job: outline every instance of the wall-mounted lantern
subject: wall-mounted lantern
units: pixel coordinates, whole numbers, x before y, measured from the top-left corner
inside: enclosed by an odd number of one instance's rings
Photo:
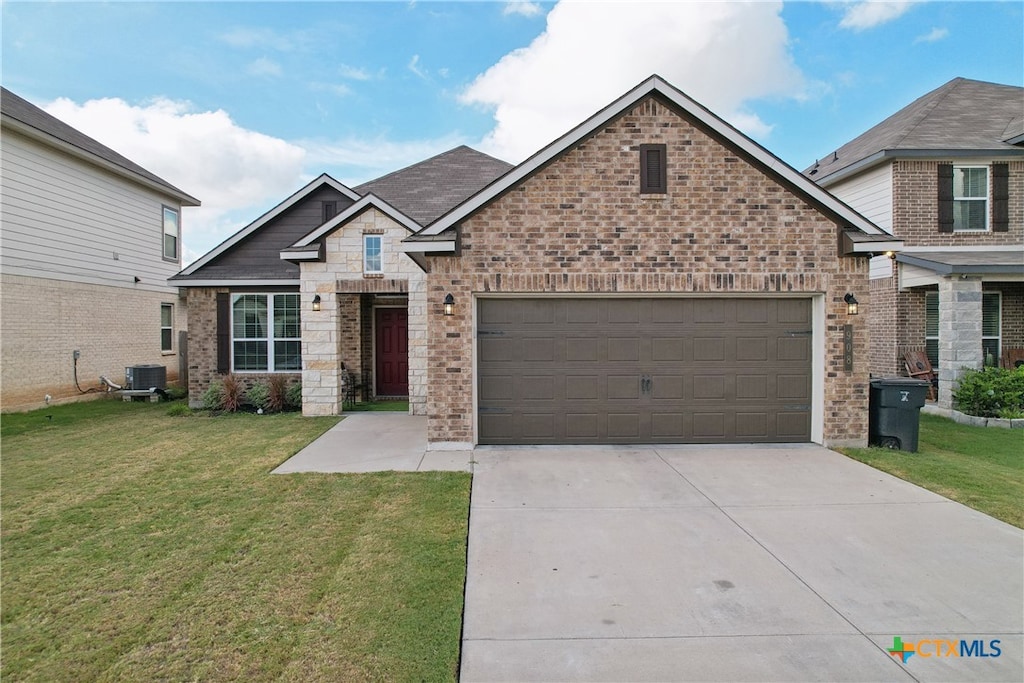
[[[321,298],[319,294],[314,296],[312,303],[312,311],[321,311]]]
[[[453,315],[454,311],[454,298],[452,294],[448,293],[445,297],[443,302],[444,310],[444,315],[449,316]]]
[[[859,303],[852,293],[848,293],[844,296],[844,300],[847,305],[847,311],[848,315],[857,315],[859,311]]]

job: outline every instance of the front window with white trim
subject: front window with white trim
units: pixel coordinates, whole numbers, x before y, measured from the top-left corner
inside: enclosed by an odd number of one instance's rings
[[[925,302],[926,315],[925,326],[925,350],[933,369],[937,370],[939,366],[938,361],[939,319],[939,297],[938,292],[927,292]]]
[[[298,294],[233,294],[231,307],[232,325],[232,367],[235,372],[255,371],[266,372],[296,372],[301,370],[301,349],[300,298]]]
[[[363,235],[364,247],[364,273],[373,274],[383,273],[382,262],[382,235],[368,235]]]
[[[161,306],[161,351],[165,353],[173,352],[173,304],[163,303]]]
[[[953,166],[953,230],[969,232],[984,231],[988,230],[988,168],[984,166]]]

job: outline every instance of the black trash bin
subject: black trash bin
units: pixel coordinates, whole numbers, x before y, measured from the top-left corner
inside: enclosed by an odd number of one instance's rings
[[[912,452],[918,452],[919,421],[919,410],[925,403],[930,385],[928,381],[902,377],[871,379],[869,401],[869,444]]]

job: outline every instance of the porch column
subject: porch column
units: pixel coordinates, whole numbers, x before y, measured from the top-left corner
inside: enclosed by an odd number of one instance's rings
[[[939,384],[938,405],[944,408],[953,408],[953,391],[964,369],[979,369],[983,366],[982,345],[982,283],[980,279],[963,279],[957,276],[941,279],[939,283],[939,331],[938,346],[939,366],[938,370]]]
[[[333,290],[334,281],[324,276],[318,279],[308,276],[307,269],[314,270],[309,267],[324,265],[302,263],[303,280],[300,288],[303,309],[301,315],[302,343],[302,413],[307,416],[337,415],[341,413],[343,392],[341,387],[339,329],[339,301]],[[318,294],[321,298],[319,311],[312,311],[311,306],[313,296]]]

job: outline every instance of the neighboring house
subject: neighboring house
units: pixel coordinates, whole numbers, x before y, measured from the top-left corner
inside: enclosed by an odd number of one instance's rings
[[[400,242],[511,168],[509,164],[463,146],[351,189],[323,174],[172,278],[171,282],[188,290],[190,343],[190,398],[197,404],[210,383],[227,373],[236,374],[246,387],[275,373],[303,383],[303,412],[309,415],[340,414],[347,390],[363,398],[408,397],[412,414],[425,414],[427,398],[426,293],[424,272],[398,249]]]
[[[120,384],[129,365],[164,365],[170,382],[179,375],[179,333],[185,329],[186,314],[177,289],[166,282],[181,267],[181,207],[199,206],[199,201],[117,153],[48,114],[4,88],[0,94],[0,184],[2,239],[0,243],[2,378],[0,401],[4,411],[40,407],[48,394],[56,401],[81,397],[87,389],[98,387],[101,374]]]
[[[1004,349],[1024,347],[1024,88],[957,78],[920,98],[816,163],[804,173],[906,244],[898,253],[873,259],[871,270],[871,306],[866,309],[871,323],[871,371],[887,377],[902,373],[904,353],[925,350],[939,378],[938,405],[951,408],[953,388],[962,368],[980,368],[984,364],[998,364]]]
[[[404,242],[402,248],[426,270],[427,399],[428,439],[432,449],[472,447],[477,444],[809,442],[864,445],[867,439],[868,341],[867,316],[848,313],[847,294],[869,306],[868,254],[902,247],[901,243],[659,77],[654,75]]]

